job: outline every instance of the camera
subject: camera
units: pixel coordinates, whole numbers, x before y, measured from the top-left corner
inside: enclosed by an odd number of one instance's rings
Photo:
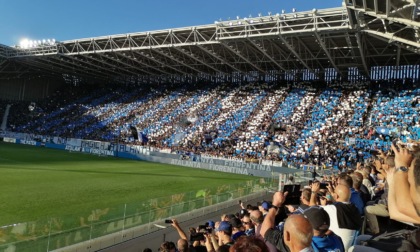
[[[165,222],[167,224],[171,224],[174,222],[172,220],[168,219],[166,219]]]
[[[208,225],[199,225],[198,229],[199,231],[199,232],[207,229]]]
[[[327,189],[328,185],[331,184],[331,181],[327,181],[324,183],[320,183],[320,189]]]
[[[189,228],[190,234],[190,241],[192,242],[197,241],[201,241],[205,240],[205,236],[204,235],[205,233],[209,233],[209,227],[211,232],[211,227],[208,226],[208,223],[204,224],[206,225],[199,225],[198,229],[197,230],[194,228],[193,227]]]
[[[213,229],[209,224],[208,221],[207,223],[203,225],[199,225],[198,230],[198,232],[205,233],[211,233]]]
[[[300,195],[301,197],[300,185],[296,184],[298,185],[284,185],[283,190],[283,192],[288,192],[288,194],[284,203],[284,205],[299,205],[300,203]]]
[[[191,234],[190,235],[190,240],[191,242],[196,241],[201,241],[205,240],[205,238],[204,233],[198,232],[199,233]]]

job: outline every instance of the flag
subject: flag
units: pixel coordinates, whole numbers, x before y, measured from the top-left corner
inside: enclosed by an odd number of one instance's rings
[[[139,140],[139,137],[137,128],[134,126],[130,125],[130,129],[133,137],[135,141],[136,140]]]
[[[146,134],[143,132],[141,132],[140,135],[141,136],[139,140],[140,140],[141,143],[147,143],[148,142],[148,138]]]

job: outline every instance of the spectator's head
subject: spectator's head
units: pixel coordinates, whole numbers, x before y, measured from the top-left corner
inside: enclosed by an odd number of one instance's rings
[[[284,226],[284,230],[283,234],[284,238],[284,241],[286,245],[290,250],[292,252],[296,251],[300,251],[305,248],[310,247],[312,242],[313,232],[312,227],[309,221],[302,215],[290,215],[286,220]]]
[[[269,202],[265,201],[261,203],[260,210],[262,212],[267,212],[269,210],[270,206]]]
[[[172,242],[167,242],[169,241],[162,243],[159,249],[159,252],[176,252],[176,248],[174,243]]]
[[[241,220],[235,217],[236,218],[231,218],[230,221],[229,221],[232,227],[232,233],[235,233],[239,231],[242,231],[244,228],[242,224]]]
[[[311,189],[307,188],[304,188],[302,191],[300,199],[302,204],[309,205],[310,201],[311,193]]]
[[[210,219],[207,223],[206,222],[207,226],[212,228],[213,230],[215,227],[215,222],[211,220]]]
[[[342,184],[338,184],[335,189],[334,194],[333,192],[333,197],[336,202],[349,202],[351,194],[350,188],[346,185]]]
[[[255,210],[259,208],[250,204],[249,203],[246,207],[246,208],[248,211],[249,212],[253,210]]]
[[[311,207],[305,210],[303,214],[309,221],[311,223],[314,234],[314,236],[322,236],[328,231],[330,224],[330,219],[328,214],[323,208],[314,206],[316,207]]]
[[[360,173],[362,172],[356,171],[358,172],[354,172],[351,176],[353,181],[353,188],[357,190],[359,190],[362,184],[364,176],[363,178],[363,175]]]
[[[357,171],[354,173],[358,173],[362,175],[362,180],[365,179],[369,179],[369,175],[370,176],[368,171],[364,170],[361,170]],[[353,175],[352,178],[353,179],[354,179]]]
[[[338,184],[345,185],[350,188],[353,187],[353,183],[352,178],[351,176],[345,173],[341,173],[338,177]]]
[[[264,241],[260,239],[253,236],[242,236],[237,239],[234,245],[230,247],[230,252],[268,252],[269,250],[267,246]]]
[[[229,215],[227,214],[222,214],[221,217],[221,221],[229,221]]]
[[[372,170],[376,169],[372,166],[374,165],[367,165],[365,166],[364,166],[362,170],[366,171],[368,174],[372,173]]]
[[[255,224],[253,225],[259,225],[263,223],[264,219],[262,212],[258,210],[253,210],[255,211],[251,211],[250,216],[251,221]]]
[[[179,239],[177,243],[178,251],[180,252],[184,252],[188,251],[188,241],[184,239]]]
[[[245,230],[248,230],[253,228],[254,226],[254,225],[251,220],[250,215],[251,214],[246,214],[242,219],[242,224]]]
[[[216,230],[218,233],[230,236],[232,235],[232,226],[230,222],[228,221],[223,221],[219,223],[219,224],[216,228]]]

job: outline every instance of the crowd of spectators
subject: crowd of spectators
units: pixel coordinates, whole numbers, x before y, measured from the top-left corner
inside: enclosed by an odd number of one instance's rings
[[[411,146],[400,142],[392,146],[390,152],[380,152],[371,163],[365,165],[360,163],[345,172],[335,175],[319,177],[307,184],[304,184],[300,194],[299,204],[288,201],[289,191],[275,192],[272,198],[253,205],[240,202],[236,213],[224,213],[220,219],[211,220],[198,227],[189,227],[186,232],[180,223],[174,218],[171,225],[179,235],[179,241],[165,241],[158,250],[147,248],[143,251],[256,251],[260,252],[293,251],[356,251],[419,251],[420,243],[420,170],[418,158],[420,153],[420,142],[412,142]],[[390,232],[403,232],[415,232],[416,236],[410,243],[409,247],[400,245],[400,241],[409,239],[400,235],[383,244],[371,242]],[[294,180],[291,176],[285,185],[295,184]]]
[[[330,85],[313,85],[309,83],[288,84],[270,83],[252,83],[209,85],[153,85],[145,87],[111,86],[99,88],[80,88],[72,87],[65,91],[59,91],[53,96],[43,101],[37,101],[34,110],[29,111],[27,103],[13,103],[9,114],[7,130],[53,136],[67,137],[135,144],[139,139],[133,139],[132,128],[147,136],[148,142],[140,143],[158,148],[181,152],[225,158],[282,161],[298,167],[302,165],[313,165],[330,167],[341,169],[369,159],[372,155],[372,151],[389,149],[391,141],[397,138],[404,142],[420,139],[420,121],[417,115],[420,108],[420,88],[410,82],[396,84],[387,86],[386,83],[360,82],[362,83],[334,83]]]

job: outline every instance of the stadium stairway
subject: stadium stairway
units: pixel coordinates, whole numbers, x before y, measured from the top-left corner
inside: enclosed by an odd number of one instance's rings
[[[11,105],[9,104],[7,104],[6,107],[6,109],[5,109],[2,121],[0,128],[0,130],[6,130],[6,128],[8,117],[10,110]]]

